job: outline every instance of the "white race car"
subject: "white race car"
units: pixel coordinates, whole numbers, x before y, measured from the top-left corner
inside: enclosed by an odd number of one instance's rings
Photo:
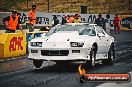
[[[33,63],[36,68],[40,68],[42,65],[43,61],[55,61],[57,65],[58,64],[66,62],[79,61],[85,61],[88,65],[89,66],[94,66],[96,60],[102,60],[103,63],[111,64],[112,63],[114,58],[115,58],[114,42],[114,38],[106,33],[103,29],[95,24],[79,23],[68,23],[70,24],[62,25],[58,25],[52,28],[51,29],[49,32],[41,37],[37,38],[31,40],[28,46],[29,51],[29,55],[28,58],[34,61],[33,62]]]

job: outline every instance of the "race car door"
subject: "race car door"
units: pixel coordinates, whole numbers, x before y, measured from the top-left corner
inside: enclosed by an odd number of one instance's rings
[[[98,49],[97,54],[106,54],[104,55],[108,54],[109,47],[109,43],[108,34],[107,36],[105,32],[101,27],[97,26],[96,27],[97,35],[97,39]]]

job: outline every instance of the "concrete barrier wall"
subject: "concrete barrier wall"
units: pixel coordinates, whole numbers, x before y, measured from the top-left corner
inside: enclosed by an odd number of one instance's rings
[[[76,14],[74,13],[47,13],[37,12],[37,18],[40,22],[34,26],[51,26],[52,24],[53,16],[56,15],[59,20],[59,23],[61,23],[62,19],[62,17],[69,15],[71,16]],[[122,30],[131,30],[132,28],[132,15],[120,15],[121,19],[121,26]],[[80,14],[81,18],[81,21],[84,22],[90,22],[94,23],[96,18],[98,17],[98,14]],[[26,24],[27,20],[28,22],[28,17],[27,13],[29,12],[20,12],[21,14],[21,22],[25,24]],[[0,12],[0,25],[4,24],[2,22],[2,20],[5,16],[6,17],[12,13],[10,12]],[[108,19],[110,22],[110,24],[113,24],[114,14],[110,14],[110,18]],[[106,14],[102,14],[102,15],[106,20]]]
[[[0,58],[6,58],[15,57],[19,56],[26,55],[26,35],[24,35],[20,33],[7,33],[3,34],[0,34]]]

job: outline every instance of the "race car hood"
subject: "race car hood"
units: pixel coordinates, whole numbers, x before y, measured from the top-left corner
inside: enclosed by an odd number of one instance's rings
[[[82,35],[78,35],[80,34],[76,31],[61,31],[59,32],[51,34],[53,35],[48,36],[40,37],[32,39],[31,42],[68,42],[66,41],[71,42],[78,41],[76,42],[83,41],[81,42],[86,41],[91,41],[95,40],[95,37],[94,36]]]
[[[41,42],[46,41],[44,40],[48,37],[38,37],[33,39],[29,42]]]
[[[85,43],[85,47],[91,46],[89,47],[91,47],[96,37],[92,36],[84,35],[78,35],[80,34],[76,31],[69,31],[65,32],[59,32],[55,33],[49,37],[50,38],[45,39],[44,45],[48,47],[45,48],[54,47],[59,47],[63,48],[64,47],[65,48],[70,47],[70,44],[68,43],[73,42],[84,42]],[[54,45],[56,46],[53,46]]]
[[[51,42],[65,42],[78,38],[79,34],[77,31],[64,31],[66,32],[61,31],[56,33],[55,33],[51,35],[47,40],[46,38],[46,41]]]
[[[64,31],[66,32],[59,32],[52,34],[52,35],[39,38],[34,38],[36,39],[31,40],[31,42],[43,42],[43,46],[46,48],[65,48],[70,47],[70,42],[84,42],[84,47],[91,47],[96,37],[92,36],[84,35],[78,35],[80,34],[76,31],[66,31],[68,32]]]

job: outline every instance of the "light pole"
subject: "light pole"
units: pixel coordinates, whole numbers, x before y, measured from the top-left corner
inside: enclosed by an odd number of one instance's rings
[[[28,0],[27,1],[27,11],[28,9]]]
[[[49,0],[48,1],[48,14],[49,12]]]
[[[131,4],[130,6],[131,2],[132,1],[128,0],[128,2],[129,6],[128,4],[129,8],[128,6],[129,13],[130,15],[131,8]]]

